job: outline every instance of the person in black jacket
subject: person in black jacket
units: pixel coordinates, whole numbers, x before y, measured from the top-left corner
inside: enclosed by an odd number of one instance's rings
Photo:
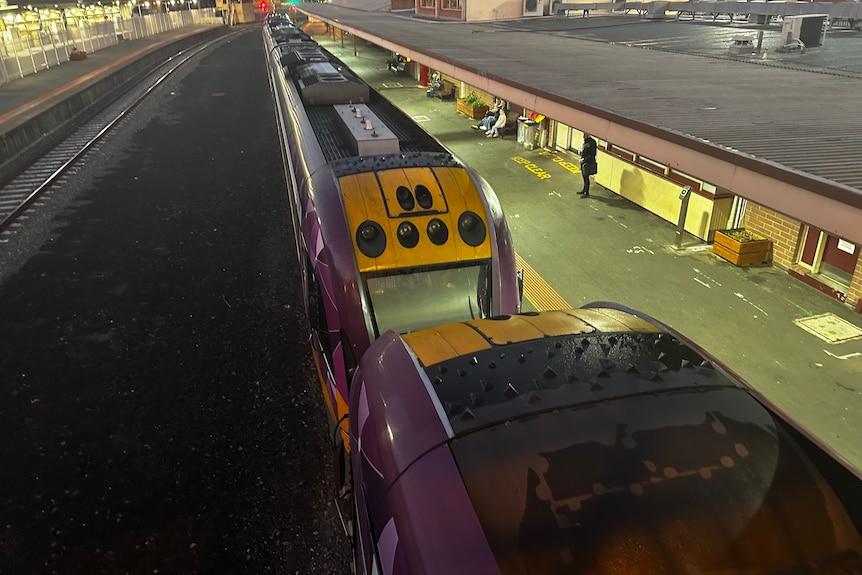
[[[597,147],[596,141],[588,134],[584,132],[583,137],[583,143],[578,153],[581,158],[580,167],[583,179],[583,189],[577,193],[583,197],[589,197],[590,180],[590,176],[597,173],[597,163],[596,159]]]

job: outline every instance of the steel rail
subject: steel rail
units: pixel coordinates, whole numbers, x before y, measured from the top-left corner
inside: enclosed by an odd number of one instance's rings
[[[4,232],[23,214],[30,208],[32,203],[55,184],[59,178],[84,157],[89,150],[140,104],[171,75],[192,58],[217,43],[233,37],[235,33],[212,39],[170,57],[144,79],[134,84],[89,120],[85,122],[72,133],[42,155],[14,177],[0,185],[0,233]],[[117,103],[142,86],[148,86],[130,102]],[[46,178],[38,173],[45,173],[46,168],[41,162],[50,164],[47,168],[51,173]],[[58,152],[63,157],[59,160],[49,158]],[[11,204],[13,209],[7,210],[3,204]],[[22,194],[26,194],[25,199],[16,201]],[[103,119],[105,115],[114,116],[109,120]],[[75,151],[67,151],[70,143]],[[85,140],[85,144],[80,144],[81,139]],[[38,183],[33,189],[33,181]],[[59,166],[52,168],[59,162]]]

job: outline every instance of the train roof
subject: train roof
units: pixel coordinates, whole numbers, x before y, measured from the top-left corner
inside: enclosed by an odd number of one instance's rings
[[[421,406],[411,405],[406,396],[417,393],[401,372],[393,381],[374,380],[363,392],[373,413],[375,397],[387,408],[383,445],[371,446],[363,435],[363,449],[395,494],[434,488],[415,472],[426,457],[439,457],[439,447],[446,444],[472,507],[463,517],[475,516],[502,573],[774,573],[780,570],[830,563],[848,571],[862,567],[859,505],[847,510],[861,483],[845,470],[838,494],[799,441],[800,436],[735,377],[707,355],[649,318],[606,306],[472,321],[402,335],[374,357],[374,362],[389,361],[400,341],[417,367],[446,434],[433,440]],[[434,510],[410,505],[393,513],[408,532],[462,518],[433,516]],[[453,487],[437,475],[433,481]]]
[[[294,86],[326,160],[336,166],[342,160],[379,155],[397,156],[402,155],[414,157],[418,154],[444,155],[449,163],[454,161],[446,148],[419,126],[407,115],[378,93],[351,71],[349,67],[292,24],[279,19],[267,23],[273,50],[277,53],[286,77]]]
[[[645,320],[620,310],[604,308],[547,312],[473,321],[426,330],[402,336],[421,363],[456,436],[490,424],[554,409],[611,400],[615,398],[691,388],[738,386],[698,352]]]

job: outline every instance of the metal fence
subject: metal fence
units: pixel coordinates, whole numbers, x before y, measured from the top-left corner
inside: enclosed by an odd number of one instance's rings
[[[91,53],[119,43],[161,33],[166,31],[194,25],[222,25],[222,18],[216,16],[214,8],[207,8],[140,15],[136,14],[102,22],[81,21],[74,26],[52,26],[43,28],[38,34],[26,33],[12,27],[0,33],[0,85],[69,61],[72,53],[76,51]]]

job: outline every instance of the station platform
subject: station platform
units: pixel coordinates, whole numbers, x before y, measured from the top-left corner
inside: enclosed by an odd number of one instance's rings
[[[181,28],[142,38],[126,41],[88,54],[84,60],[70,61],[0,85],[0,169],[10,159],[37,142],[39,138],[59,127],[72,116],[125,81],[131,75],[139,73],[160,59],[163,51],[180,49],[198,36],[224,33],[224,27],[200,25]]]
[[[776,266],[739,268],[713,254],[710,245],[686,235],[677,249],[676,228],[617,195],[595,184],[588,199],[577,196],[582,176],[564,167],[578,158],[557,150],[527,149],[513,138],[488,139],[469,127],[475,122],[457,111],[455,102],[426,97],[425,90],[413,78],[391,72],[385,64],[390,52],[360,41],[357,52],[324,35],[315,38],[433,135],[489,182],[499,197],[513,233],[515,247],[527,275],[525,310],[567,306],[577,307],[593,301],[615,301],[648,314],[685,335],[718,358],[862,475],[862,443],[858,442],[862,404],[862,318],[849,307],[792,278],[787,271]],[[187,29],[107,48],[79,62],[73,62],[0,86],[0,137],[43,109],[132,62],[155,47],[178,41],[182,35],[201,32]]]

